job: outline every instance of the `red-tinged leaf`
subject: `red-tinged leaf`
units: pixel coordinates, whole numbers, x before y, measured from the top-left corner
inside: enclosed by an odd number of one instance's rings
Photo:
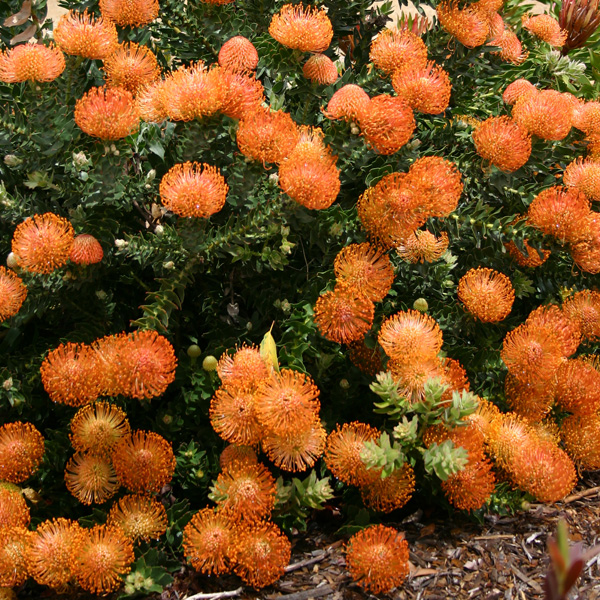
[[[30,38],[34,36],[37,30],[37,25],[33,24],[26,29],[26,30],[14,37],[10,40],[10,44],[12,45],[29,40]]]
[[[557,543],[552,537],[548,541],[548,551],[550,555],[551,560],[555,568],[558,573],[564,573],[566,569],[566,564],[561,553]]]
[[[563,581],[563,592],[567,593],[575,584],[582,572],[585,564],[582,559],[577,559],[571,563]]]
[[[3,27],[11,27],[21,25],[27,21],[31,15],[32,0],[25,0],[22,5],[20,10],[16,13],[6,18],[3,23]]]

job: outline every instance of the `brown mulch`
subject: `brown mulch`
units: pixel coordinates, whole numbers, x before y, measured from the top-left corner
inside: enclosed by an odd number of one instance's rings
[[[410,548],[411,574],[402,586],[381,598],[399,600],[534,600],[544,598],[542,587],[548,565],[546,538],[554,534],[560,516],[567,521],[572,542],[582,542],[586,549],[600,543],[600,473],[593,473],[584,478],[573,495],[554,505],[532,505],[528,511],[511,516],[486,516],[482,525],[464,516],[456,515],[450,520],[435,516],[427,517],[421,509],[393,525],[404,532]],[[309,600],[314,597],[335,600],[360,600],[377,597],[365,592],[351,580],[345,568],[343,541],[315,526],[308,533],[293,540],[292,560],[285,575],[276,584],[258,592],[241,586],[237,577],[206,578],[183,569],[173,585],[162,593],[161,600],[183,600],[198,594],[207,594],[229,591],[232,595],[222,596],[250,600]],[[600,555],[589,561],[572,597],[581,600],[600,600]]]

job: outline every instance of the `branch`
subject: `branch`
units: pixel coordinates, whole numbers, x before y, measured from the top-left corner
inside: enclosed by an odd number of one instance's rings
[[[218,600],[222,598],[228,598],[237,596],[242,593],[243,589],[244,588],[240,587],[234,590],[221,592],[211,593],[198,593],[191,596],[188,596],[182,600]]]

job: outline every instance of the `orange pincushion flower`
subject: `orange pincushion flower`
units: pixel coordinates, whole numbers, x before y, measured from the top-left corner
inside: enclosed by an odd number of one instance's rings
[[[473,132],[473,140],[478,154],[504,172],[512,172],[522,167],[529,159],[531,152],[531,136],[515,122],[507,116],[489,118],[481,123]]]
[[[581,104],[574,109],[573,118],[573,126],[589,135],[600,132],[600,102],[596,101],[590,101]]]
[[[376,594],[389,592],[395,587],[401,584],[409,574],[409,555],[408,544],[403,535],[393,528],[380,525],[373,525],[354,534],[349,540],[345,548],[347,567],[353,579],[365,589]]]
[[[492,403],[483,399],[479,398],[478,406],[475,412],[467,416],[465,420],[471,423],[480,430],[484,437],[484,441],[487,443],[492,426],[492,424],[499,415],[499,409]]]
[[[261,464],[252,464],[245,461],[241,462],[234,462],[219,475],[211,491],[211,497],[217,504],[219,510],[234,522],[256,522],[268,517],[273,509],[276,495],[275,479],[267,468]]]
[[[183,533],[183,545],[185,556],[195,570],[208,575],[220,575],[231,571],[234,546],[237,536],[237,532],[231,520],[221,512],[217,512],[209,508],[205,508],[196,513],[189,523],[185,527]]]
[[[242,119],[247,115],[259,109],[264,99],[264,88],[261,82],[252,75],[238,74],[228,71],[222,69],[221,76],[226,83],[226,93],[224,102],[220,110],[223,114],[236,119]]]
[[[104,60],[103,69],[106,75],[106,85],[111,88],[122,88],[135,95],[139,89],[153,82],[160,77],[160,69],[155,55],[148,47],[130,42],[122,44],[108,57]]]
[[[255,393],[247,388],[232,386],[224,386],[216,391],[211,401],[209,415],[212,427],[218,435],[225,440],[232,443],[254,446],[258,444],[263,433],[257,417]]]
[[[538,267],[548,259],[551,253],[549,250],[543,249],[539,250],[529,245],[527,240],[523,240],[523,245],[528,254],[525,254],[520,250],[513,241],[511,241],[505,245],[510,255],[520,266],[532,268]]]
[[[428,114],[440,114],[448,107],[451,93],[451,85],[448,74],[443,68],[431,61],[422,67],[397,70],[392,77],[392,84],[398,96],[402,97],[413,110]]]
[[[527,444],[531,439],[537,440],[532,428],[526,420],[514,413],[502,413],[496,412],[491,418],[487,431],[484,435],[487,444],[487,448],[497,464],[502,468],[506,468],[511,460],[517,447]]]
[[[18,313],[27,295],[27,288],[19,277],[9,270],[4,267],[0,266],[0,323]]]
[[[324,8],[318,9],[312,6],[305,7],[301,4],[296,5],[286,4],[273,17],[269,26],[269,33],[273,38],[286,47],[307,52],[324,52],[329,46],[333,36],[333,28]]]
[[[221,48],[218,55],[218,64],[223,68],[239,74],[245,74],[256,70],[259,58],[257,50],[249,39],[243,36],[234,36],[226,41]]]
[[[108,516],[107,524],[120,527],[124,534],[134,542],[145,540],[159,539],[166,531],[168,524],[167,514],[163,504],[150,496],[138,495],[126,495],[113,505]]]
[[[543,90],[537,93],[523,94],[517,101],[513,107],[512,114],[513,119],[523,128],[539,138],[546,140],[563,140],[569,133],[572,125],[573,107],[569,100],[560,93],[554,90]]]
[[[348,344],[348,356],[353,365],[368,375],[372,377],[383,370],[383,365],[378,346],[371,348],[368,347],[363,339]]]
[[[560,242],[577,242],[586,236],[588,229],[588,218],[591,211],[590,202],[582,193],[575,189],[555,186],[541,191],[529,206],[527,215],[529,223],[546,234],[554,237]]]
[[[123,26],[130,25],[135,27],[139,27],[147,25],[153,21],[158,15],[159,11],[159,5],[158,0],[100,0],[100,9],[103,17],[113,21],[117,24]]]
[[[41,44],[34,44],[26,43],[0,52],[0,81],[8,83],[15,83],[27,81],[50,82],[60,76],[66,66],[63,54],[60,49],[53,46],[45,46]]]
[[[417,229],[414,233],[405,238],[396,248],[398,255],[404,260],[413,264],[427,262],[434,262],[440,259],[447,249],[449,244],[449,239],[447,233],[443,232],[437,237],[427,230],[421,230]]]
[[[567,452],[579,467],[585,470],[596,470],[600,468],[600,416],[596,415],[589,415],[583,416],[571,415],[562,422],[560,429],[560,434]]]
[[[247,584],[257,589],[270,585],[283,576],[285,567],[289,564],[291,553],[291,545],[288,539],[274,523],[259,523],[252,526],[243,528],[235,542],[235,572]]]
[[[77,412],[70,423],[70,440],[72,445],[77,452],[91,452],[99,454],[107,454],[120,439],[130,434],[131,429],[125,412],[115,405],[108,402],[103,401],[86,405]]]
[[[116,474],[109,460],[103,456],[90,453],[78,453],[73,456],[66,465],[65,476],[66,487],[75,498],[85,505],[89,505],[93,503],[102,504],[117,493],[119,486]]]
[[[579,325],[582,334],[584,339],[592,342],[600,339],[600,292],[588,290],[583,290],[567,298],[563,306],[563,310],[568,317]]]
[[[347,484],[360,486],[365,485],[371,480],[371,476],[361,458],[361,454],[367,441],[376,441],[381,433],[375,428],[364,423],[352,422],[337,426],[336,430],[329,434],[326,443],[324,460],[328,468],[336,478]]]
[[[341,186],[339,171],[336,166],[337,157],[332,155],[329,149],[323,142],[323,134],[321,130],[303,127],[300,132],[300,136],[295,147],[283,161],[279,169],[279,185],[293,200],[310,209],[318,210],[329,208],[338,196]]]
[[[0,429],[0,481],[4,480],[13,483],[20,483],[24,481],[36,470],[42,459],[45,449],[43,436],[32,424],[18,421],[3,425]]]
[[[389,513],[405,506],[411,498],[415,488],[415,478],[413,469],[407,462],[400,469],[396,469],[389,477],[382,478],[382,474],[381,469],[373,469],[366,471],[370,475],[370,479],[367,484],[361,487],[361,496],[365,506],[378,512]]]
[[[371,101],[367,110],[361,115],[360,124],[366,143],[378,153],[384,155],[389,155],[396,152],[409,141],[412,136],[416,126],[412,109],[407,105],[403,99],[385,94],[374,97]]]
[[[171,444],[161,436],[153,432],[138,431],[120,439],[113,447],[112,456],[113,465],[121,484],[131,491],[136,493],[157,492],[172,479],[176,464]]]
[[[586,237],[580,241],[571,245],[571,254],[576,265],[583,271],[595,274],[600,273],[600,214],[595,212],[591,212],[588,218],[587,233]]]
[[[332,85],[339,77],[337,66],[335,64],[329,57],[323,54],[313,54],[303,66],[303,74],[305,78],[315,83],[322,85]]]
[[[490,11],[484,8],[480,1],[475,4],[480,8],[484,9],[486,13],[488,21],[489,27],[489,39],[493,40],[497,38],[500,38],[505,31],[506,25],[502,17],[499,13],[494,11]]]
[[[518,65],[525,61],[528,55],[528,52],[523,52],[522,44],[514,32],[507,29],[504,29],[498,36],[489,41],[489,45],[499,46],[501,51],[493,53],[499,55],[502,60]]]
[[[505,394],[508,406],[513,412],[522,417],[530,423],[540,422],[550,411],[554,401],[554,396],[555,380],[538,382],[535,381],[523,383],[510,373],[508,373],[505,382]]]
[[[33,532],[29,531],[23,526],[10,526],[8,527],[0,527],[0,587],[13,587],[21,585],[27,578],[29,574],[28,563],[28,553],[33,535]]]
[[[429,316],[411,309],[400,312],[390,317],[383,322],[379,333],[379,343],[390,358],[403,362],[435,359],[442,346],[442,333],[436,321]]]
[[[559,341],[562,355],[566,357],[570,356],[575,353],[581,341],[581,332],[578,324],[572,321],[561,308],[555,305],[541,306],[531,312],[526,321],[527,324],[534,327],[539,330],[543,329],[547,332],[551,334]]]
[[[118,46],[118,37],[115,25],[111,20],[89,14],[87,9],[82,13],[71,11],[63,15],[55,26],[53,34],[56,43],[64,53],[91,59],[104,59],[114,52]]]
[[[271,111],[267,109],[259,109],[245,116],[238,124],[237,137],[237,143],[240,150],[244,155],[255,160],[259,160],[264,163],[268,162],[279,163],[293,151],[299,139],[299,129],[289,114],[282,111]]]
[[[584,194],[590,201],[596,201],[600,200],[600,161],[591,159],[585,159],[578,157],[575,161],[571,162],[566,168],[563,177],[564,184],[569,187],[573,187]]]
[[[168,115],[167,109],[164,103],[165,100],[163,90],[164,80],[158,80],[138,90],[136,97],[136,101],[141,119],[146,122],[159,123],[167,119]]]
[[[205,163],[187,162],[182,164],[177,164],[166,173],[160,184],[160,192],[162,204],[169,210],[182,217],[190,217],[207,218],[221,210],[225,203],[229,187],[218,169]]]
[[[454,0],[445,0],[437,5],[437,14],[439,21],[443,28],[465,46],[469,48],[473,48],[483,45],[488,37],[489,31],[489,24],[486,17],[486,13],[475,5],[470,5],[463,9],[458,9],[458,3]]]
[[[536,87],[526,79],[521,78],[514,81],[506,87],[502,97],[505,104],[513,105],[521,98],[531,94],[537,94],[538,91]]]
[[[104,254],[102,247],[99,242],[94,236],[87,234],[80,234],[74,238],[69,258],[73,263],[86,265],[98,263],[102,261]]]
[[[368,109],[370,102],[370,98],[366,92],[359,86],[354,84],[347,84],[342,87],[333,94],[327,105],[327,109],[323,111],[325,116],[330,119],[343,119],[347,121],[359,121]]]
[[[75,111],[75,122],[84,132],[93,137],[108,141],[121,139],[136,132],[139,128],[140,117],[138,108],[130,92],[121,88],[93,87],[85,95],[76,102]]]
[[[568,31],[562,30],[557,20],[552,17],[548,14],[541,14],[537,15],[523,15],[522,20],[523,27],[540,39],[556,47],[560,47],[564,45],[568,35]]]
[[[557,372],[557,381],[555,391],[555,401],[565,410],[579,416],[590,416],[596,414],[600,408],[600,372],[587,362],[581,359],[575,359],[564,362]]]
[[[465,468],[458,472],[449,476],[447,480],[441,482],[441,487],[448,501],[455,507],[461,510],[476,510],[482,507],[494,491],[496,480],[492,468],[492,463],[487,460],[484,459],[473,462],[469,461]]]
[[[101,525],[82,531],[80,543],[72,550],[73,560],[76,566],[76,575],[79,585],[86,591],[98,594],[114,591],[120,587],[124,576],[130,572],[134,557],[133,547],[131,542],[119,527]]]
[[[467,311],[482,322],[498,322],[506,318],[511,311],[515,296],[513,287],[509,278],[503,274],[491,269],[479,267],[468,271],[460,280],[457,291],[459,300],[464,304]]]
[[[69,221],[52,213],[45,213],[29,217],[19,224],[15,230],[12,241],[12,251],[15,255],[18,265],[25,270],[36,273],[47,274],[64,265],[68,260],[74,238],[74,231]]]
[[[378,250],[378,248],[368,243],[352,244],[342,249],[338,254],[334,262],[334,269],[337,281],[345,283],[355,289],[357,293],[363,295],[373,302],[379,302],[383,300],[391,288],[394,278],[394,272],[389,257]]]
[[[445,357],[447,358],[442,359],[442,366],[444,373],[444,378],[449,387],[446,393],[451,392],[449,397],[451,400],[453,391],[462,392],[463,390],[470,391],[470,385],[466,371],[459,361],[451,358]]]
[[[421,70],[427,66],[427,47],[420,37],[407,29],[387,29],[382,30],[372,43],[369,58],[375,65],[387,75],[391,75],[398,71],[413,70]]]
[[[219,465],[222,471],[227,468],[235,461],[247,461],[257,465],[258,461],[257,454],[252,447],[243,445],[233,444],[229,444],[221,453],[219,460]]]
[[[326,292],[319,297],[314,307],[314,321],[318,327],[321,335],[331,341],[338,343],[348,343],[362,339],[372,326],[374,317],[374,303],[364,296],[355,294],[354,290],[343,284],[338,284],[333,291]]]
[[[272,370],[262,356],[258,346],[249,346],[244,344],[236,350],[233,356],[225,353],[221,356],[216,369],[219,376],[224,386],[231,387],[239,387],[247,389],[254,389],[264,380],[271,376]]]
[[[7,528],[14,527],[27,528],[30,522],[30,512],[25,500],[19,488],[15,486],[15,490],[9,487],[5,487],[7,484],[3,482],[0,488],[0,532]],[[4,477],[4,472],[0,476]]]
[[[55,588],[59,588],[70,582],[74,577],[77,570],[74,554],[79,550],[83,535],[83,531],[76,521],[60,518],[45,521],[38,526],[32,539],[28,555],[30,573],[37,583]]]
[[[398,388],[399,395],[404,398],[410,403],[415,403],[424,400],[425,396],[425,385],[431,379],[437,378],[441,380],[441,383],[446,384],[444,372],[441,363],[437,358],[429,359],[417,359],[408,357],[404,360],[397,360],[391,359],[388,363],[388,368],[391,373]]]

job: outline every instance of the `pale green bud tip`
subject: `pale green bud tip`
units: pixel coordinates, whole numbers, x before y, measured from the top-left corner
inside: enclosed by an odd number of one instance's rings
[[[173,269],[175,265],[173,261],[168,261],[164,263],[163,266],[166,270],[171,270]]]
[[[427,312],[428,308],[429,308],[427,300],[424,298],[419,298],[414,301],[413,305],[413,309],[418,311],[421,312]]]
[[[342,389],[346,390],[350,388],[350,384],[348,380],[346,379],[341,379],[339,383],[339,385]]]
[[[188,347],[187,352],[188,356],[191,358],[198,358],[201,354],[201,350],[199,346],[195,344],[193,344]]]
[[[18,166],[23,163],[22,159],[21,159],[14,155],[10,154],[4,156],[4,161],[6,165],[10,167],[14,167]]]
[[[210,355],[206,357],[205,357],[202,364],[203,369],[207,371],[215,371],[217,367],[218,362],[216,358],[214,356]]]
[[[12,377],[10,377],[4,381],[2,385],[3,385],[4,390],[8,391],[12,388],[13,384],[13,380]]]
[[[18,268],[18,264],[16,255],[12,252],[10,252],[7,257],[6,262],[7,266],[12,269]]]

